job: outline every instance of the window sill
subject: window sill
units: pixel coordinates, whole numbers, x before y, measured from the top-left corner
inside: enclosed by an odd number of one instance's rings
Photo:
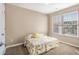
[[[78,38],[79,36],[75,36],[66,34],[56,33],[54,31],[54,35],[55,34],[68,37],[73,37]]]

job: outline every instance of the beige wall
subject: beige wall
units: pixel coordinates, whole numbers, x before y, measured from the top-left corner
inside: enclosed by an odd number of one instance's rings
[[[74,6],[70,8],[65,9],[60,11],[58,11],[54,13],[49,14],[49,23],[50,21],[49,26],[49,34],[50,36],[58,38],[58,39],[72,44],[79,45],[79,37],[71,37],[62,35],[56,34],[53,32],[53,21],[52,16],[59,14],[63,14],[67,12],[74,11],[74,10],[79,12],[79,5],[75,5],[77,6]],[[78,26],[79,28],[79,23]]]
[[[60,35],[53,33],[53,19],[52,21],[51,16],[58,14],[62,14],[66,12],[69,12],[75,10],[79,10],[79,5],[78,5],[74,7],[69,8],[59,11],[58,11],[54,13],[52,13],[48,15],[42,14],[37,12],[22,8],[7,4],[6,5],[6,9],[5,7],[6,11],[5,10],[6,14],[6,44],[7,46],[19,43],[23,42],[24,38],[23,40],[24,35],[32,32],[38,32],[46,34],[48,33],[50,36],[56,37],[60,40],[71,43],[77,45],[79,45],[79,38],[73,37],[71,37]]]
[[[6,11],[6,44],[7,46],[19,43],[22,43],[24,39],[23,38],[24,35],[29,33],[36,32],[47,34],[47,24],[48,26],[47,19],[47,15],[43,14],[37,12],[22,8],[18,7],[8,4],[6,4],[5,8],[6,6],[5,10],[6,9],[5,13]]]

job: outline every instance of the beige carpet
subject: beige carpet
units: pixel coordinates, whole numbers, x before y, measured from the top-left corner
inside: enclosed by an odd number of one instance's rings
[[[49,51],[45,53],[42,54],[44,55],[79,55],[79,48],[76,48],[62,43],[59,43],[59,47],[54,48]],[[9,48],[6,50],[6,54],[4,55],[29,55],[29,54],[26,48],[25,49],[23,45],[20,46],[16,46],[16,47]]]

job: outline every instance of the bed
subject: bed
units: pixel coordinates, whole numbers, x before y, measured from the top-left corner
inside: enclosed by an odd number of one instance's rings
[[[41,54],[53,48],[58,47],[59,40],[55,38],[46,36],[47,35],[41,35],[43,34],[36,35],[39,37],[32,37],[33,34],[29,34],[31,35],[25,37],[25,41],[24,44],[27,48],[28,51],[30,55],[36,55]]]

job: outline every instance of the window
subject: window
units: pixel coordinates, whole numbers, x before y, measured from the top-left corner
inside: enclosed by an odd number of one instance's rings
[[[66,13],[62,15],[57,15],[53,17],[54,23],[54,32],[57,33],[67,35],[73,36],[77,36],[79,34],[77,33],[78,27],[78,23],[77,25],[78,19],[78,12],[68,12],[70,13]]]
[[[59,33],[61,33],[62,28],[61,30],[62,26],[61,27],[62,23],[61,20],[62,22],[61,17],[60,15],[57,16],[55,16],[54,19],[54,32]]]

